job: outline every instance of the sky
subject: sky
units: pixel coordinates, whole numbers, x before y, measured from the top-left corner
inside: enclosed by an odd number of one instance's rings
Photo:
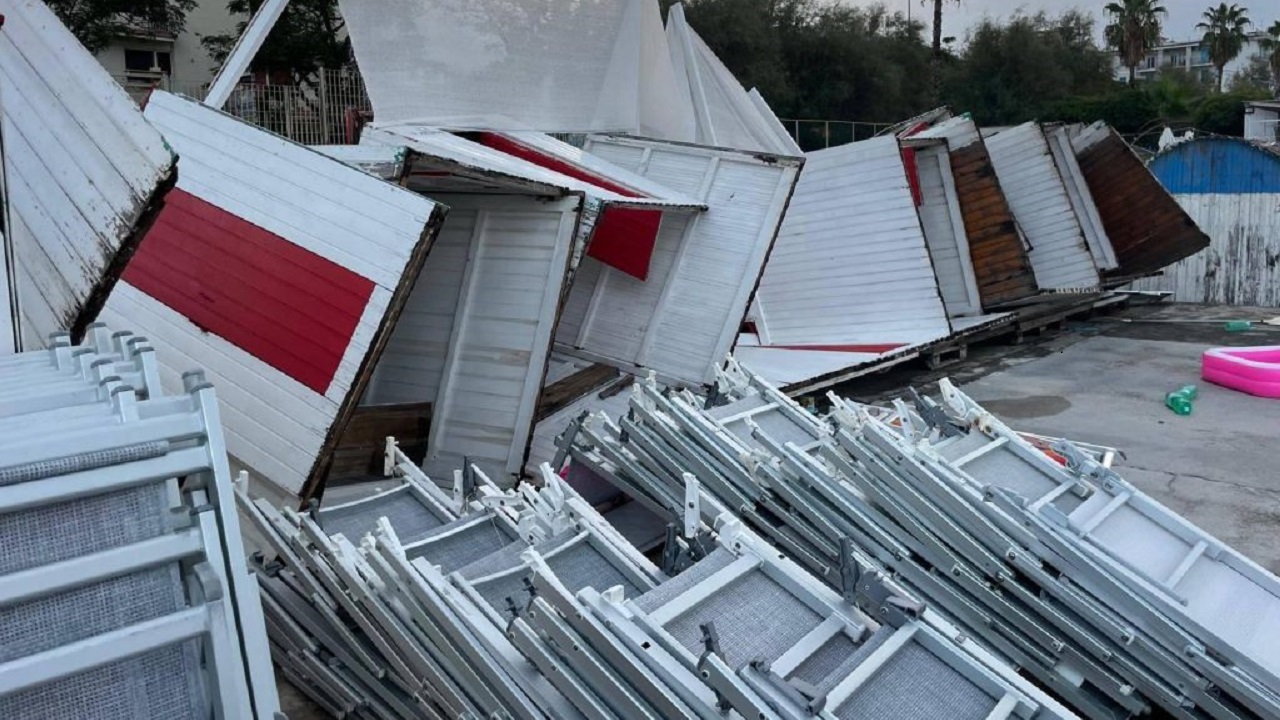
[[[1091,12],[1097,20],[1099,40],[1104,22],[1102,9],[1107,0],[961,0],[958,6],[951,0],[947,0],[944,10],[944,36],[956,36],[961,43],[967,29],[978,22],[985,16],[1000,18],[1008,17],[1019,9],[1032,13],[1041,10],[1055,14],[1071,8],[1080,8]],[[1210,5],[1209,0],[1162,0],[1168,11],[1165,21],[1164,36],[1174,40],[1188,40],[1199,36],[1195,26],[1204,10]],[[1263,27],[1280,18],[1280,4],[1273,0],[1235,0],[1240,4],[1250,9],[1255,25]],[[912,16],[928,24],[932,18],[932,2],[922,5],[920,0],[883,0],[890,10],[906,12],[909,8]],[[852,4],[865,5],[873,4],[874,0],[843,0]]]

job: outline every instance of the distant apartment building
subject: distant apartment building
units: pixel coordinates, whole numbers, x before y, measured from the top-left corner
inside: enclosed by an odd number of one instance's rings
[[[1169,40],[1153,49],[1136,69],[1137,80],[1152,80],[1162,71],[1176,68],[1197,75],[1206,82],[1216,82],[1216,70],[1209,57],[1209,49],[1200,39],[1175,42]],[[1244,68],[1250,61],[1252,57],[1263,53],[1261,41],[1266,35],[1262,32],[1255,32],[1250,34],[1240,54],[1224,67],[1224,86],[1229,85],[1234,74]],[[1128,68],[1117,60],[1115,74],[1117,80],[1128,81]]]
[[[1273,101],[1255,101],[1246,103],[1245,116],[1245,135],[1246,139],[1268,142],[1280,143],[1280,100]]]
[[[184,28],[179,33],[163,27],[136,27],[96,54],[99,62],[135,96],[142,96],[151,88],[157,86],[195,96],[216,74],[217,65],[201,43],[202,37],[235,33],[238,22],[246,19],[228,12],[225,0],[202,0],[187,14]]]

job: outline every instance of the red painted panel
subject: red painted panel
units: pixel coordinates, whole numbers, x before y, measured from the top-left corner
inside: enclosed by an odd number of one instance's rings
[[[606,208],[598,220],[593,237],[586,251],[587,255],[643,281],[647,279],[661,221],[661,213],[656,211],[615,208]]]
[[[374,282],[182,190],[174,189],[122,276],[124,280],[188,318],[198,328],[221,337],[322,395],[328,389],[373,291]]]
[[[599,219],[586,254],[604,263],[641,280],[646,281],[660,226],[661,211],[615,208],[607,208]],[[644,197],[639,194],[600,176],[558,158],[552,157],[500,134],[483,132],[479,138],[481,144],[542,167],[627,197]]]
[[[917,207],[921,206],[923,200],[915,148],[901,148],[902,159],[908,176],[909,184],[914,202]],[[899,134],[900,138],[910,137],[929,127],[927,123],[920,123],[915,126]]]

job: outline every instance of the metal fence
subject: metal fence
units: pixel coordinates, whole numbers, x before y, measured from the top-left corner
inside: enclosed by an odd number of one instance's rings
[[[795,119],[781,119],[782,123],[803,150],[807,151],[831,147],[869,139],[892,126],[892,123],[879,123],[833,120]]]
[[[280,85],[240,84],[232,93],[222,110],[242,119],[300,143],[311,145],[346,143],[350,135],[348,116],[349,110],[370,111],[371,107],[361,78],[356,70],[326,70],[319,73],[313,82],[302,85]],[[165,77],[153,85],[143,85],[120,78],[121,82],[134,98],[141,101],[152,86],[202,100],[208,91],[208,84],[173,83]]]
[[[349,110],[371,111],[371,106],[358,70],[322,70],[313,82],[305,85],[276,85],[240,84],[222,109],[233,115],[303,144],[341,144],[348,140],[347,114]],[[889,128],[892,124],[836,120],[784,119],[781,123],[804,150],[820,149],[868,139]],[[153,86],[202,100],[208,89],[208,84],[173,83],[165,76],[154,82],[142,82],[137,78],[119,77],[121,84],[140,102]]]

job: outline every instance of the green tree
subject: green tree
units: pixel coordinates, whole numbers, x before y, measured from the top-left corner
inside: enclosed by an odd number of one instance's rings
[[[84,46],[92,52],[97,52],[119,36],[161,32],[176,35],[184,28],[186,14],[197,5],[197,0],[47,0],[48,5]]]
[[[1154,0],[1121,0],[1117,2],[1111,2],[1104,6],[1111,22],[1103,29],[1107,45],[1118,53],[1122,62],[1129,70],[1129,84],[1135,83],[1137,66],[1144,60],[1149,51],[1159,44],[1162,18],[1167,14],[1166,9]]]
[[[1209,57],[1217,72],[1216,90],[1222,92],[1225,66],[1239,55],[1247,38],[1247,29],[1251,22],[1247,15],[1247,9],[1236,4],[1227,5],[1225,2],[1216,7],[1207,8],[1203,14],[1203,21],[1197,24],[1197,28],[1204,31],[1203,42],[1208,48]]]
[[[1271,24],[1266,30],[1266,36],[1261,41],[1262,49],[1267,53],[1266,57],[1271,73],[1273,85],[1273,93],[1280,98],[1280,19]]]
[[[1040,117],[1051,119],[1050,110],[1067,98],[1101,96],[1111,93],[1115,85],[1110,54],[1099,48],[1093,40],[1093,19],[1080,11],[1070,11],[1054,18],[1042,12],[1034,15],[1015,14],[1006,24],[987,19],[970,32],[965,52],[949,78],[948,99],[956,107],[970,112],[979,124],[996,125],[1016,124]]]
[[[343,29],[344,23],[338,10],[337,0],[291,0],[250,65],[250,69],[257,72],[286,74],[293,83],[306,84],[313,82],[318,71],[325,68],[339,68],[352,62],[350,44]],[[205,36],[201,41],[217,64],[221,65],[246,27],[246,21],[238,23],[235,34]],[[230,0],[226,5],[230,12],[247,17],[256,12],[263,0]]]

